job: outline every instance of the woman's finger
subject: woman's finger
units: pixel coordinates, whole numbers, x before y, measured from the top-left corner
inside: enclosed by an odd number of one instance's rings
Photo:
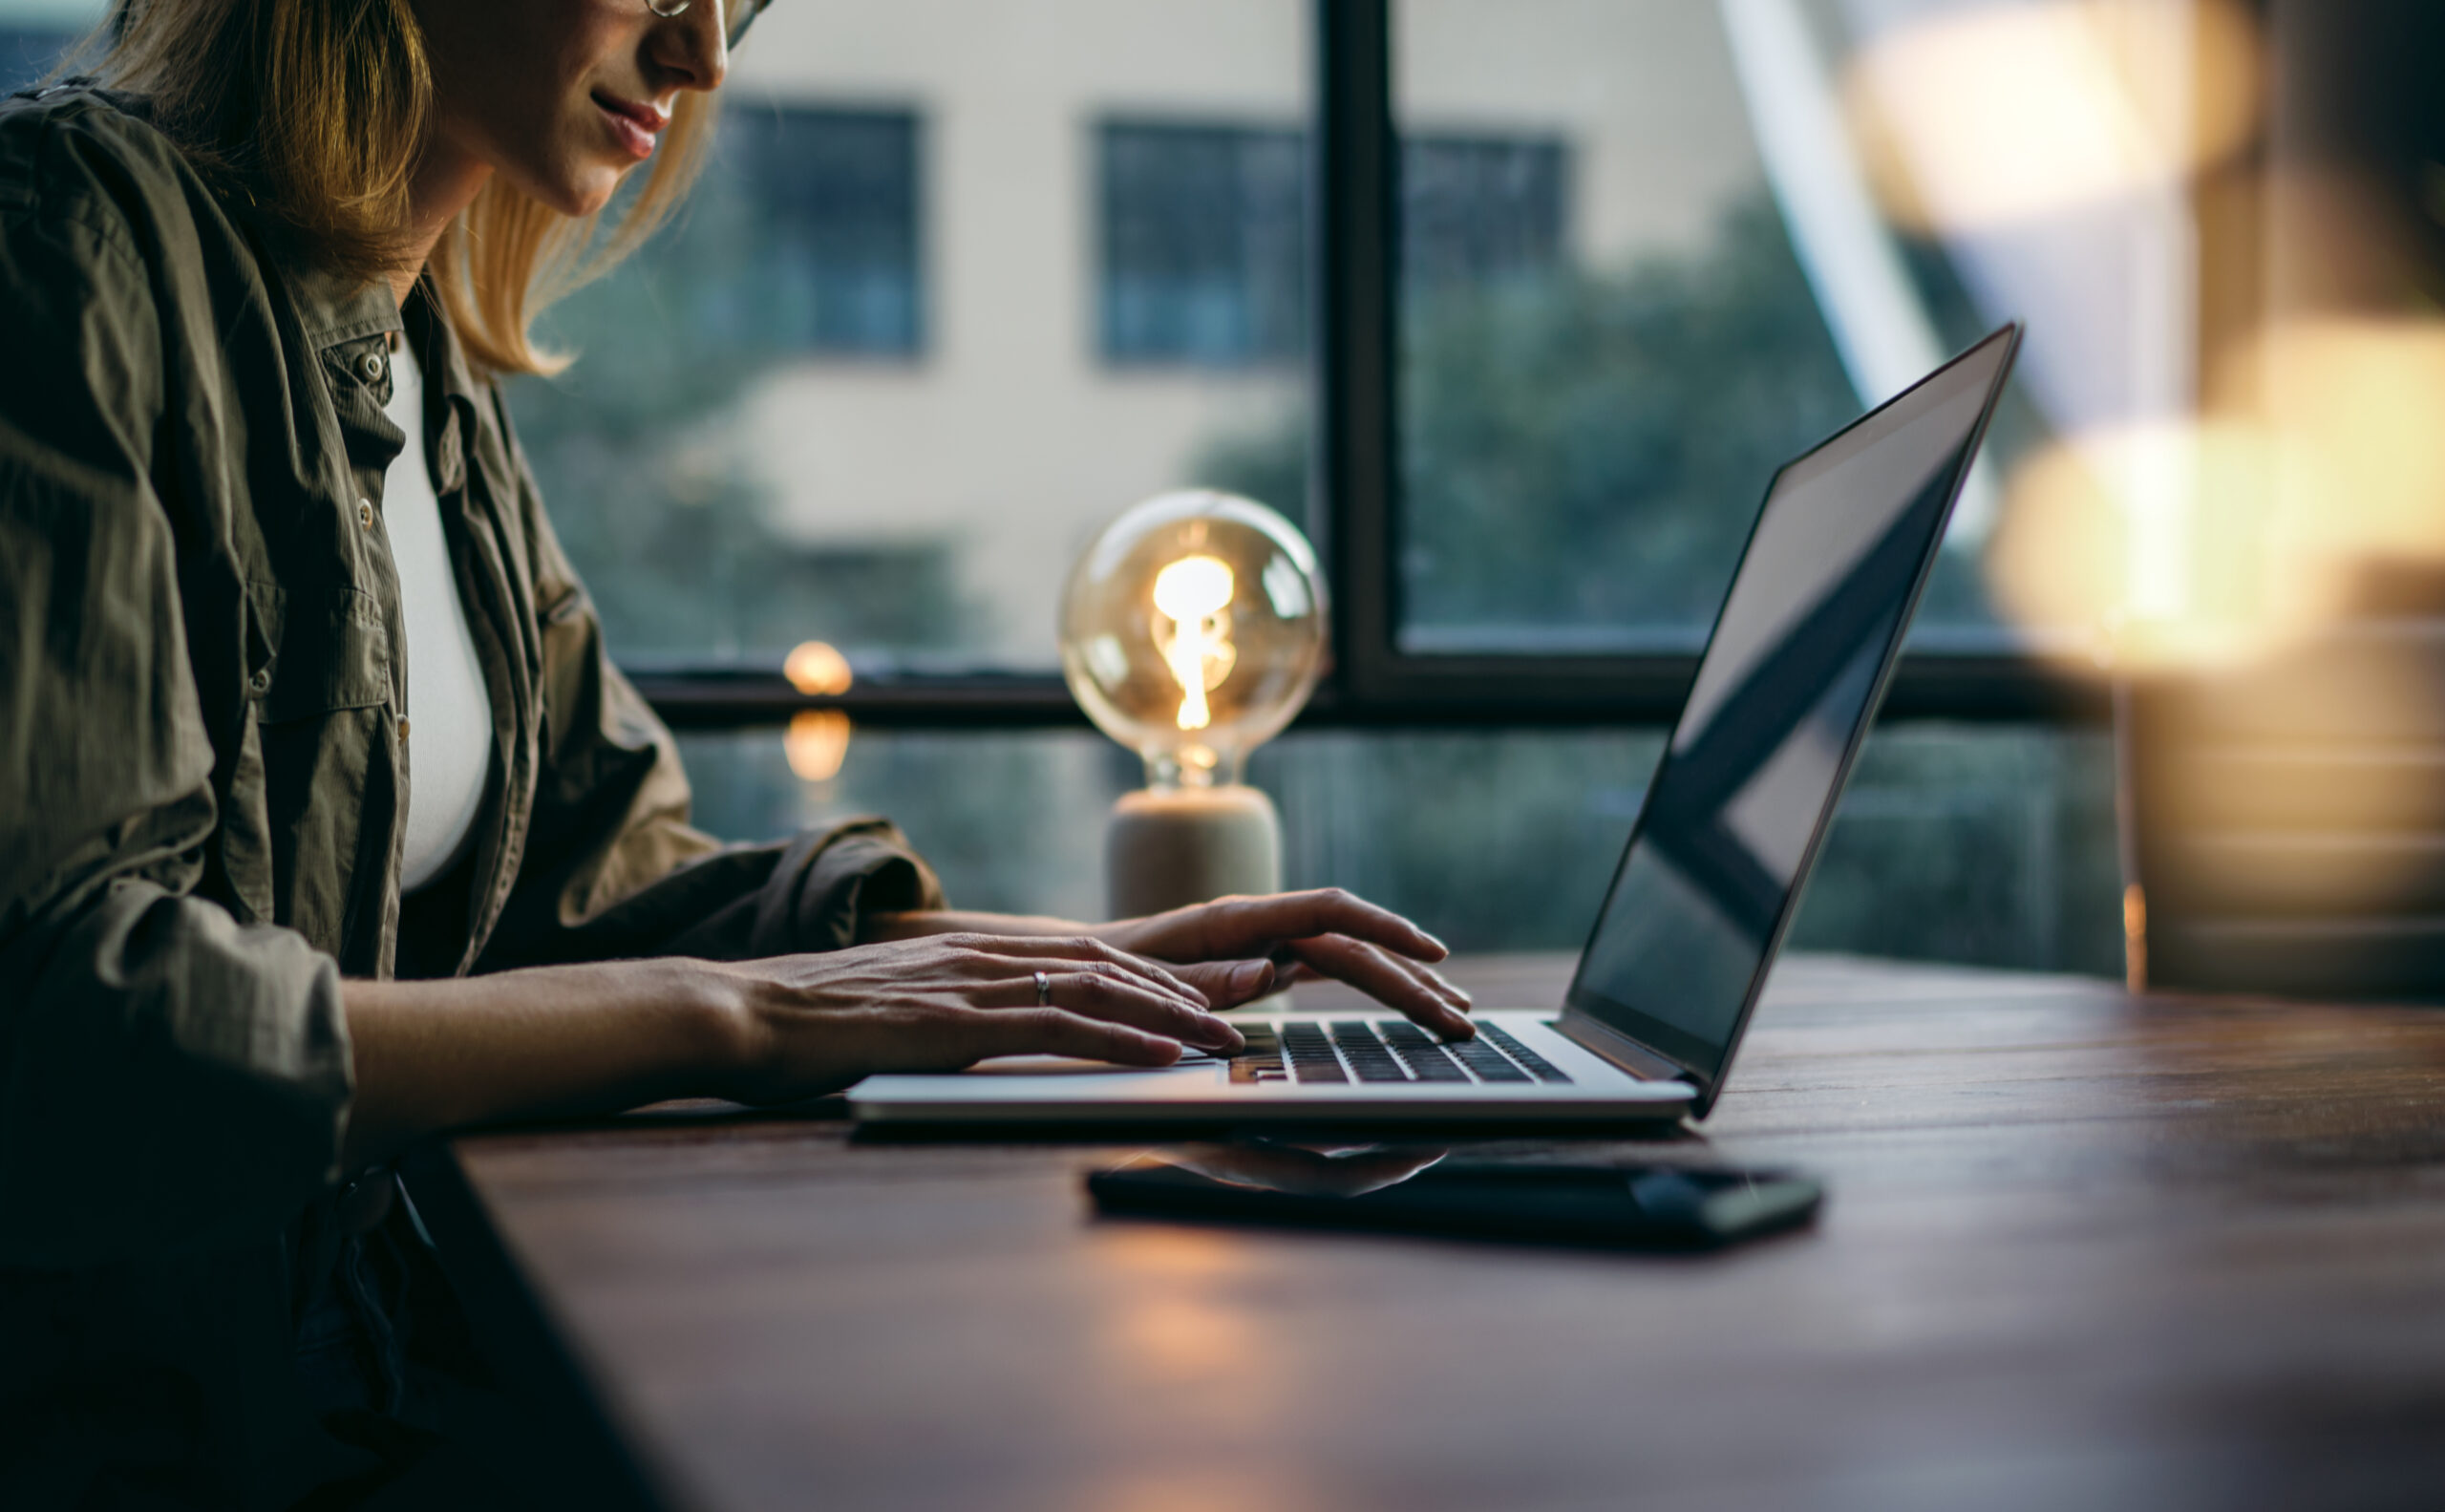
[[[970,998],[976,1007],[1008,1010],[1052,1006],[1085,1017],[1124,1024],[1218,1053],[1236,1054],[1245,1043],[1238,1030],[1201,1006],[1160,990],[1109,963],[1046,961],[1027,975],[994,982],[977,990]]]
[[[1293,893],[1232,899],[1212,905],[1205,928],[1210,955],[1247,953],[1272,942],[1338,934],[1364,941],[1414,960],[1439,962],[1450,954],[1445,945],[1400,916],[1336,887]]]
[[[1476,1030],[1464,1012],[1467,995],[1416,964],[1396,957],[1365,941],[1335,935],[1292,941],[1286,948],[1314,969],[1357,988],[1423,1025],[1453,1038],[1472,1038]]]
[[[1263,957],[1251,960],[1227,960],[1179,967],[1179,975],[1201,991],[1217,1011],[1244,1005],[1276,989],[1290,972]]]
[[[1048,958],[1067,962],[1100,962],[1140,976],[1202,1008],[1204,995],[1165,966],[1090,937],[1058,937],[977,935],[945,936],[943,940],[985,956],[1024,960]]]
[[[1055,1006],[997,1011],[972,1011],[960,1014],[945,1038],[967,1064],[997,1056],[1022,1054],[1055,1054],[1131,1065],[1160,1066],[1174,1064],[1180,1054],[1180,1041],[1105,1019],[1091,1018]]]
[[[1468,993],[1427,965],[1367,945],[1366,949],[1355,953],[1376,969],[1396,973],[1419,984],[1456,1009],[1466,1011],[1473,1001]],[[1277,951],[1274,959],[1297,961],[1307,975],[1339,975],[1336,971],[1326,970],[1319,963],[1308,959],[1309,940],[1295,940],[1285,943]],[[1339,938],[1347,948],[1365,947],[1367,943],[1329,935],[1318,937],[1328,941]],[[1343,947],[1328,947],[1322,959],[1333,959],[1333,951]]]
[[[1300,983],[1326,980],[1325,976],[1298,958],[1296,952],[1287,946],[1276,949],[1272,957],[1276,969],[1274,986],[1278,989],[1293,987]]]

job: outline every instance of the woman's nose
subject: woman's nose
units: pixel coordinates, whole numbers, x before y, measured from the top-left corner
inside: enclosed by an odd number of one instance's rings
[[[710,92],[718,89],[727,75],[726,9],[744,0],[697,0],[677,15],[658,19],[648,33],[648,50],[651,61],[678,87]]]

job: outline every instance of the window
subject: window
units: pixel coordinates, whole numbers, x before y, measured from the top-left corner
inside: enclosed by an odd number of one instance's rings
[[[1837,86],[1860,41],[1839,8],[1794,0],[1707,7],[1645,0],[810,0],[773,11],[737,59],[725,143],[683,223],[554,317],[586,361],[512,398],[557,521],[605,615],[612,646],[680,725],[706,827],[748,839],[855,811],[893,814],[939,866],[960,905],[1097,914],[1102,815],[1138,764],[1077,724],[1052,667],[1052,607],[1074,553],[1105,520],[1145,496],[1189,482],[1232,487],[1311,522],[1336,573],[1338,671],[1321,716],[1259,752],[1253,774],[1284,808],[1291,883],[1350,884],[1476,950],[1579,945],[1769,472],[1863,407],[1860,329],[1780,185],[1791,121],[1774,118],[1731,17],[1800,16]],[[2051,724],[1905,724],[1879,732],[1840,813],[1795,944],[2110,972],[2119,949],[2108,741]],[[2066,706],[2009,647],[1973,531],[1955,540],[1916,645],[1890,710],[2057,719]],[[1927,342],[1958,342],[1982,330],[1991,295],[1945,239],[1871,214]],[[800,696],[777,673],[788,648],[819,638],[847,650],[857,680],[846,695]],[[2056,438],[2050,414],[2018,393],[1991,445],[2005,468]],[[830,701],[856,718],[785,735],[780,722]]]
[[[1772,470],[1861,412],[1866,403],[1779,202],[1737,49],[1741,35],[1713,7],[1402,1],[1393,10],[1395,126],[1402,132],[1397,372],[1395,649],[1413,657],[1500,653],[1554,656],[1694,651],[1712,621]],[[1978,568],[1988,520],[1964,509],[1921,620],[1929,627],[1999,630]],[[1903,248],[1917,258],[1912,294],[1949,351],[1984,327],[1928,248]],[[1473,140],[1446,123],[1488,117],[1543,131],[1543,139]],[[1988,451],[2006,465],[2029,439],[2025,403],[2001,427]]]
[[[1343,884],[1406,914],[1462,950],[1577,949],[1584,942],[1663,742],[1658,731],[1342,732],[1290,734],[1258,752],[1251,778],[1274,796],[1283,813],[1289,885]],[[1792,947],[2117,974],[2120,942],[2110,736],[2032,729],[1911,726],[1871,737],[1794,928]],[[762,838],[853,814],[891,813],[938,869],[956,906],[1100,917],[1101,824],[1113,799],[1140,780],[1139,762],[1090,733],[859,732],[837,777],[812,784],[794,776],[779,732],[691,735],[681,744],[700,795],[698,820],[719,835]]]
[[[744,197],[758,213],[755,301],[768,340],[785,350],[825,354],[914,355],[922,347],[924,305],[920,230],[921,126],[913,111],[828,109],[753,103],[729,110],[722,132],[728,192]]]
[[[1306,349],[1306,141],[1298,131],[1111,121],[1097,132],[1101,257],[1099,308],[1102,352],[1112,362],[1170,361],[1220,366],[1299,359]]]
[[[1399,274],[1405,295],[1428,299],[1444,290],[1535,279],[1554,272],[1564,260],[1570,149],[1564,141],[1550,139],[1426,136],[1410,138],[1402,142],[1399,185]]]
[[[1169,122],[1106,122],[1097,132],[1100,244],[1099,306],[1101,352],[1112,362],[1165,362],[1222,367],[1299,357],[1311,340],[1306,318],[1308,140],[1297,131]],[[1422,290],[1549,272],[1563,254],[1569,150],[1560,141],[1446,136],[1403,143],[1402,267],[1410,287]],[[1294,423],[1281,437],[1283,449],[1303,451],[1304,428]]]

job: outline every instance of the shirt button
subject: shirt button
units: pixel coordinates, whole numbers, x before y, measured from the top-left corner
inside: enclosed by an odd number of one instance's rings
[[[271,682],[271,677],[267,669],[259,669],[249,677],[249,686],[253,692],[259,694],[267,692]]]
[[[373,523],[373,512],[369,500],[361,499],[357,504],[357,512],[361,526],[370,530]]]

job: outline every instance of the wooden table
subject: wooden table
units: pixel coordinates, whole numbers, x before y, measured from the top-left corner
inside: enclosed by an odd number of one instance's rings
[[[1094,1220],[1078,1179],[1114,1150],[1045,1145],[853,1143],[838,1121],[637,1119],[616,1127],[463,1138],[429,1203],[464,1266],[478,1208],[596,1404],[662,1499],[679,1506],[1217,1512],[1233,1509],[2268,1506],[2445,1506],[2445,1011],[2129,995],[2092,980],[1803,957],[1781,968],[1699,1153],[1820,1172],[1832,1195],[1817,1229],[1713,1258],[1663,1258]],[[1456,963],[1481,1004],[1556,1002],[1568,960],[1523,956]],[[1632,1159],[1655,1149],[1615,1142],[1574,1152]]]

